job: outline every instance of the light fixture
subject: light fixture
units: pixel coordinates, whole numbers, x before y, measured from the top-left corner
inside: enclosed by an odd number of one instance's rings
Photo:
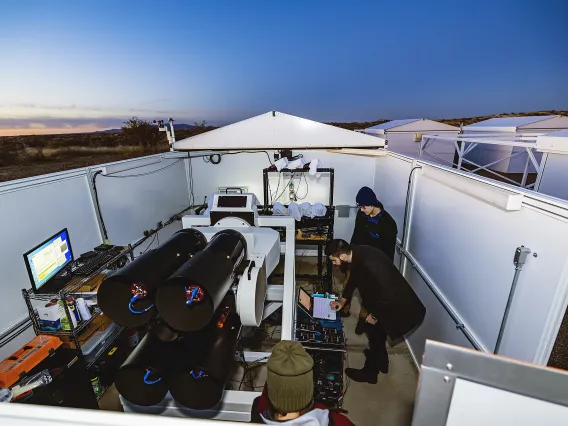
[[[518,193],[500,188],[462,176],[436,168],[424,165],[422,169],[422,175],[446,186],[487,203],[507,212],[521,210],[524,196]]]

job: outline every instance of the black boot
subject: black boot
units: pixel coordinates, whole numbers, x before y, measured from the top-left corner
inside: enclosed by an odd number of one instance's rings
[[[376,384],[377,382],[378,373],[376,373],[371,370],[363,368],[359,370],[352,368],[347,368],[345,371],[346,375],[351,379],[357,382],[365,383]]]
[[[380,372],[386,374],[389,372],[389,362],[387,361],[386,365],[381,366],[380,368]],[[365,357],[368,357],[370,352],[370,349],[367,348],[363,350]]]
[[[359,318],[356,326],[355,331],[356,335],[362,335],[365,331],[365,327],[366,323],[365,318]]]

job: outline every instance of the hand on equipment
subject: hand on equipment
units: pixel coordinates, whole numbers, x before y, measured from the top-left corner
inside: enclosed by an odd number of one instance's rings
[[[335,311],[340,311],[345,305],[346,301],[347,300],[343,298],[338,301],[331,301],[330,304],[331,308],[337,310]]]
[[[377,323],[377,319],[371,314],[368,314],[365,320],[367,324],[375,325]]]

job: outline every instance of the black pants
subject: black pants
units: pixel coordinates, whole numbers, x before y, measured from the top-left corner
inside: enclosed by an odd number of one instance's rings
[[[369,348],[370,350],[366,358],[364,369],[377,374],[382,370],[388,368],[389,363],[386,345],[387,336],[380,324],[373,325],[366,323],[365,326],[365,332],[369,341]]]

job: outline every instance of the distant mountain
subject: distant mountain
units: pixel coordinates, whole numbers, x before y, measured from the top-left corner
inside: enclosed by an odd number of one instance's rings
[[[123,131],[120,129],[109,129],[107,130],[97,131],[93,133],[104,133],[111,134],[116,133],[120,133]]]
[[[192,130],[196,128],[196,126],[182,123],[178,124],[174,123],[174,130]],[[103,133],[110,134],[121,133],[123,129],[106,129],[108,130],[97,131],[93,133]],[[169,123],[165,122],[164,125],[165,126],[169,128]]]
[[[195,129],[196,126],[192,125],[184,124],[178,124],[174,123],[174,130],[190,130]],[[166,123],[165,121],[164,126],[165,126],[169,127],[169,123]]]

